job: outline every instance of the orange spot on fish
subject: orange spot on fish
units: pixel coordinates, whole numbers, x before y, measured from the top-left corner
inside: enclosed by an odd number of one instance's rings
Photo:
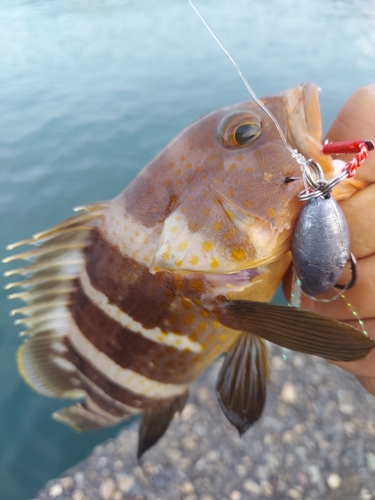
[[[182,174],[181,173],[181,169],[179,168],[177,169],[176,169],[175,173],[178,175]]]
[[[243,260],[245,256],[245,253],[243,249],[241,248],[237,248],[232,251],[232,258],[237,261]]]
[[[212,251],[214,248],[214,243],[212,241],[208,240],[206,241],[204,241],[201,246],[203,251],[206,252]]]
[[[171,229],[170,231],[173,233],[177,232],[178,230],[178,226],[174,225]]]
[[[187,240],[183,240],[178,246],[178,250],[181,251],[185,250],[187,246],[188,243]]]
[[[242,161],[244,158],[245,157],[241,154],[238,154],[236,157],[238,161]]]
[[[195,319],[195,315],[192,313],[188,313],[184,315],[183,321],[186,326],[190,325],[194,320]]]
[[[272,218],[275,218],[276,216],[276,211],[273,207],[269,207],[267,210],[268,215]]]
[[[243,203],[243,205],[247,207],[248,208],[252,208],[253,206],[253,202],[250,200],[244,200]]]
[[[235,228],[231,228],[231,229],[225,232],[223,236],[225,240],[227,240],[231,239],[236,235],[237,231],[237,229]]]
[[[207,318],[211,315],[210,314],[207,310],[203,309],[200,311],[200,315],[205,318]]]
[[[214,270],[218,268],[219,266],[219,262],[216,258],[212,257],[211,260],[210,264],[210,268]]]
[[[204,216],[208,216],[210,214],[211,210],[208,206],[207,208],[204,209],[202,213],[203,213]]]
[[[253,172],[253,168],[251,167],[247,167],[245,170],[246,173],[252,173]]]
[[[226,192],[227,196],[232,197],[236,196],[235,195],[235,193],[233,189],[228,189]]]
[[[174,161],[170,161],[168,164],[168,165],[171,169],[175,164],[175,162]]]
[[[177,260],[179,261],[175,261],[175,264],[177,267],[181,267],[182,263],[182,260]]]
[[[222,222],[218,221],[213,224],[213,228],[216,232],[217,231],[221,230],[223,225]]]
[[[203,331],[207,329],[207,322],[205,321],[201,321],[198,326],[198,331],[202,332]]]
[[[193,232],[197,232],[199,229],[199,225],[197,223],[193,222],[190,222],[188,228],[189,226],[189,230]]]
[[[183,161],[185,160],[185,156],[183,155],[182,154],[180,158],[182,162]]]
[[[186,164],[186,168],[190,169],[192,166],[193,165],[189,162],[187,163]]]
[[[191,265],[197,265],[199,261],[198,257],[196,255],[192,255],[189,261]]]
[[[237,168],[237,164],[236,163],[232,163],[229,168],[229,170],[235,170]]]

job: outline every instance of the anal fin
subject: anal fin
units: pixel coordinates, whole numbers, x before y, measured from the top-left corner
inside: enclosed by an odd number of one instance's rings
[[[175,413],[177,412],[181,413],[188,397],[188,390],[182,394],[172,399],[160,400],[157,405],[155,405],[144,410],[139,431],[139,437],[137,457],[139,458],[161,438],[166,431]]]
[[[107,412],[102,410],[92,399],[87,396],[83,402],[78,402],[68,407],[60,409],[52,414],[53,418],[58,421],[69,425],[77,431],[88,430],[94,430],[113,425],[122,420],[122,417],[116,417]]]
[[[266,401],[266,387],[269,376],[269,370],[267,352],[265,342],[260,338],[248,332],[243,332],[227,354],[218,377],[216,392],[222,409],[226,417],[238,430],[241,435],[254,423],[261,417]]]

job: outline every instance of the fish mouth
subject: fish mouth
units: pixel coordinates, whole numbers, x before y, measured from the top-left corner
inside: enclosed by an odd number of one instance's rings
[[[313,159],[320,164],[326,177],[329,178],[333,176],[333,165],[331,157],[322,153],[322,129],[320,108],[318,94],[318,88],[315,84],[309,83],[305,83],[298,87],[287,90],[284,94],[286,98],[286,109],[289,133],[290,135],[289,139],[293,146],[307,159]]]

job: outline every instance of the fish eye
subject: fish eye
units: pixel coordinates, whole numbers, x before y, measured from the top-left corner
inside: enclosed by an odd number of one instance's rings
[[[218,140],[227,148],[239,148],[248,145],[256,140],[260,136],[262,128],[261,127],[261,119],[255,113],[243,112],[237,112],[223,118],[218,126],[217,133]]]

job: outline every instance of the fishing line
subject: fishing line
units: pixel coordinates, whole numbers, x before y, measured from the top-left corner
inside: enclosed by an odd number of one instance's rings
[[[345,294],[341,291],[335,295],[331,298],[327,299],[321,299],[307,295],[306,296],[310,299],[316,302],[329,303],[334,301],[340,298],[342,298],[351,313],[358,322],[359,325],[362,332],[365,336],[368,336],[368,332],[365,328],[365,324],[353,307],[353,305],[347,299]],[[302,291],[300,285],[301,283],[297,276],[293,266],[291,301],[287,304],[290,306],[301,308],[301,297]]]
[[[208,24],[198,9],[193,2],[193,0],[187,0],[190,5],[211,35],[219,46],[227,56],[235,68],[249,93],[256,102],[271,119],[276,127],[281,139],[293,158],[298,162],[301,167],[302,172],[305,173],[307,161],[303,155],[289,145],[278,121],[272,113],[257,96],[250,85],[239,66],[226,48]]]

